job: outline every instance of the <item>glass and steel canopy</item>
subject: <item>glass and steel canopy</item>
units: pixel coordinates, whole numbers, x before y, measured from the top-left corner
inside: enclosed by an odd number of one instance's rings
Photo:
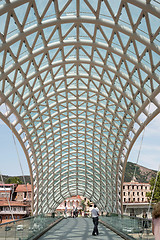
[[[0,117],[12,130],[19,140],[24,150],[29,165],[34,194],[33,200],[34,206],[34,213],[49,212],[56,208],[66,197],[77,195],[83,195],[98,204],[100,208],[117,212],[121,212],[121,190],[126,162],[130,151],[136,139],[143,129],[160,111],[160,64],[159,60],[160,48],[160,3],[156,0],[39,0],[1,0],[0,5]]]

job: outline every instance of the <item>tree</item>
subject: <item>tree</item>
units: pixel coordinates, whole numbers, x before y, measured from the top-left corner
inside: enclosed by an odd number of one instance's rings
[[[9,177],[6,182],[8,184],[22,184],[22,182],[19,177]]]
[[[82,210],[85,211],[86,206],[85,201],[86,200],[82,200],[81,202]]]
[[[87,201],[87,206],[90,207],[90,201]]]
[[[153,203],[156,203],[160,201],[160,173],[159,171],[156,184],[152,200]],[[156,179],[157,178],[152,178],[150,181],[151,188],[151,192],[148,192],[146,195],[150,201],[152,196],[152,195]]]

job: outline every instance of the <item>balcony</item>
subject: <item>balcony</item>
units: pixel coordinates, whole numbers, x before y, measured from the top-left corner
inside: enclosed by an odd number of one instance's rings
[[[0,211],[0,215],[11,215],[11,214],[15,215],[15,214],[19,215],[23,215],[27,214],[27,211],[26,210],[24,211],[21,210],[21,211],[16,210],[18,211],[12,211],[12,212],[8,210],[9,211]]]

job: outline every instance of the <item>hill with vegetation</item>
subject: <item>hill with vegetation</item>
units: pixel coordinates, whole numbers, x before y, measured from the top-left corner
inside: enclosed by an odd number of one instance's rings
[[[24,179],[25,177],[25,182],[30,184],[31,183],[30,176],[29,175],[25,175],[23,179],[23,176],[13,176],[3,175],[3,179],[4,183],[8,184],[13,183],[24,184]]]
[[[152,177],[156,178],[156,174],[157,172],[153,170],[147,168],[136,164],[131,162],[127,162],[125,173],[124,182],[130,182],[132,180],[135,169],[136,167],[136,172],[135,176],[138,182],[144,183],[148,183]],[[12,183],[18,179],[20,180],[19,184],[24,184],[23,176],[16,176],[12,177],[7,175],[3,175],[4,182],[7,183]],[[30,176],[26,175],[25,178],[26,183],[31,183],[30,178]],[[18,183],[17,181],[16,183]]]
[[[136,169],[136,171],[135,176],[138,182],[144,183],[148,183],[152,177],[155,178],[157,173],[157,171],[153,170],[147,168],[131,162],[127,162],[125,173],[124,182],[130,182],[132,180],[135,169]]]

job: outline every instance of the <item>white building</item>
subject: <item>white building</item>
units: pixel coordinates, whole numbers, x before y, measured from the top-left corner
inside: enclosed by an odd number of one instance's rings
[[[123,201],[123,212],[129,214],[127,215],[136,216],[142,217],[143,212],[148,212],[149,203],[146,194],[148,192],[150,192],[150,184],[148,183],[140,183],[135,180],[137,179],[135,179],[130,182],[124,182],[123,187],[123,197],[122,195]]]

